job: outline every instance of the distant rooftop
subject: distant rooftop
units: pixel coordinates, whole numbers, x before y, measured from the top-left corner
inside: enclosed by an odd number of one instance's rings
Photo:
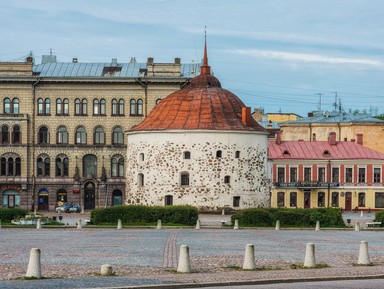
[[[294,121],[287,121],[280,124],[280,125],[289,124],[298,124],[321,123],[351,123],[349,122],[357,123],[361,122],[362,123],[384,123],[384,121],[375,118],[367,114],[352,114],[344,112],[332,111],[331,112],[325,111],[325,112],[313,114],[313,116],[306,117],[300,118]]]

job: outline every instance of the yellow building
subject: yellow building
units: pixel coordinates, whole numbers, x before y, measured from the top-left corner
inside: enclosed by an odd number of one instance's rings
[[[300,140],[307,141],[327,141],[330,132],[336,132],[336,141],[345,141],[356,140],[358,134],[363,134],[363,145],[374,150],[384,153],[384,142],[382,141],[384,138],[384,121],[372,117],[368,115],[354,115],[343,112],[332,111],[319,114],[313,114],[309,117],[302,118],[294,121],[288,121],[280,123],[281,137],[283,141],[296,141]]]
[[[344,141],[340,142],[336,140],[336,133],[332,132],[328,141],[282,141],[279,133],[276,141],[269,141],[268,150],[268,156],[272,166],[271,207],[301,208],[336,207],[349,211],[356,209],[361,210],[380,210],[384,208],[384,185],[383,180],[384,154],[363,146],[361,142]]]
[[[128,63],[119,63],[115,58],[109,63],[82,63],[75,59],[69,63],[56,61],[56,55],[46,55],[41,64],[33,64],[33,57],[28,57],[25,62],[0,62],[0,144],[0,207],[21,207],[31,210],[53,210],[60,201],[78,203],[85,210],[101,207],[121,204],[124,199],[125,185],[126,143],[124,135],[125,131],[140,123],[162,98],[186,85],[199,69],[199,64],[182,64],[177,57],[173,63],[155,63],[151,57],[146,63],[137,63],[134,58]]]

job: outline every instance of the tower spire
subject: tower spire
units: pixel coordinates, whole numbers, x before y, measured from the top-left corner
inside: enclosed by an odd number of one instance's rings
[[[210,75],[210,66],[208,64],[207,48],[206,33],[206,25],[205,27],[205,35],[204,50],[204,54],[203,65],[201,67],[201,74],[204,75]]]

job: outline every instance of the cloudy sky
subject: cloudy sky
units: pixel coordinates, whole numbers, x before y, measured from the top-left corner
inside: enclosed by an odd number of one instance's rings
[[[304,116],[309,112],[320,108],[320,98],[322,110],[333,110],[336,97],[346,111],[350,109],[369,110],[376,107],[378,114],[384,114],[384,1],[380,0],[244,0],[240,1],[226,0],[70,0],[0,0],[0,22],[1,32],[0,61],[22,60],[31,50],[39,64],[42,54],[49,54],[51,48],[59,61],[66,62],[77,56],[80,62],[110,62],[111,58],[117,58],[119,62],[128,62],[132,56],[139,62],[146,62],[147,57],[154,57],[156,62],[172,62],[175,57],[181,57],[182,62],[201,61],[203,53],[204,29],[207,25],[208,54],[210,66],[225,88],[237,94],[247,106],[264,108],[265,112],[295,113]]]

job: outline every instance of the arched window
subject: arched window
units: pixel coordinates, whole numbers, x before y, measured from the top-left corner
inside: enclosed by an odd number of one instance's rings
[[[44,113],[44,106],[43,99],[39,98],[38,101],[38,114],[40,114],[40,115]]]
[[[285,205],[285,193],[283,192],[278,192],[277,195],[277,206],[280,207],[284,207]]]
[[[39,156],[37,160],[37,176],[50,176],[50,158],[47,156]]]
[[[93,102],[93,113],[94,115],[98,115],[99,113],[99,101],[98,99],[94,99]]]
[[[4,112],[5,114],[10,113],[11,113],[11,100],[9,98],[5,98],[4,101]]]
[[[139,161],[144,161],[144,153],[140,153],[139,156]]]
[[[1,129],[1,143],[4,144],[8,144],[9,142],[9,129],[7,125],[3,125]]]
[[[60,126],[58,129],[57,136],[57,144],[68,144],[68,134],[67,130],[64,126]]]
[[[118,101],[115,99],[113,99],[112,102],[112,115],[118,115]]]
[[[121,156],[113,156],[111,160],[111,176],[114,177],[123,177],[124,175],[124,158]]]
[[[59,97],[57,100],[56,98],[56,113],[57,115],[61,115],[63,114],[62,105],[62,101]]]
[[[139,173],[138,176],[137,183],[139,187],[145,186],[144,185],[144,175],[143,173]]]
[[[93,155],[87,155],[83,157],[83,177],[87,177],[90,173],[93,177],[97,177],[97,157]]]
[[[295,192],[291,192],[290,195],[290,207],[297,207],[297,193]]]
[[[19,125],[15,125],[13,128],[12,135],[12,142],[13,144],[17,144],[21,143],[21,132],[20,127]]]
[[[162,99],[157,99],[156,101],[156,105],[158,105],[160,103]]]
[[[51,99],[47,98],[45,100],[45,110],[44,110],[46,115],[50,114],[50,100]]]
[[[230,184],[230,175],[229,177],[228,175],[224,177],[224,183],[226,184]]]
[[[137,115],[137,108],[135,99],[131,99],[130,104],[130,115],[132,116]]]
[[[124,115],[124,99],[120,99],[119,102],[119,115]]]
[[[100,102],[100,114],[102,115],[106,115],[106,103],[105,99],[101,99]]]
[[[137,115],[142,116],[143,114],[143,101],[142,99],[138,99],[137,104]]]
[[[183,154],[183,158],[186,159],[190,159],[191,157],[191,153],[188,151],[184,151]]]
[[[222,152],[223,151],[219,150],[217,151],[216,152],[216,158],[221,158],[222,156]]]
[[[49,142],[49,132],[47,127],[43,126],[44,127],[40,127],[38,135],[38,143],[41,144],[48,144]]]
[[[184,172],[180,173],[180,186],[189,186],[190,181],[189,178],[189,173],[187,172]]]
[[[123,144],[124,142],[123,131],[121,127],[115,127],[113,130],[113,144]]]
[[[0,160],[0,175],[3,176],[20,176],[21,174],[21,161],[20,157],[14,156],[11,156],[7,157],[2,157]]]
[[[94,144],[105,144],[105,136],[104,129],[101,127],[96,127],[95,131],[94,132]]]
[[[14,98],[12,102],[13,103],[12,112],[12,113],[17,114],[19,113],[19,100],[16,98]]]
[[[59,156],[56,158],[55,165],[55,175],[59,177],[69,176],[68,175],[68,169],[69,161],[67,157],[65,156]]]
[[[68,115],[69,113],[69,101],[66,97],[63,101],[63,113],[64,115]]]
[[[84,127],[78,127],[76,131],[76,136],[75,143],[78,144],[86,144],[86,131]]]
[[[82,100],[82,105],[81,114],[83,115],[87,115],[87,100],[85,99]]]
[[[75,99],[75,115],[80,115],[81,113],[81,103],[80,99]]]

